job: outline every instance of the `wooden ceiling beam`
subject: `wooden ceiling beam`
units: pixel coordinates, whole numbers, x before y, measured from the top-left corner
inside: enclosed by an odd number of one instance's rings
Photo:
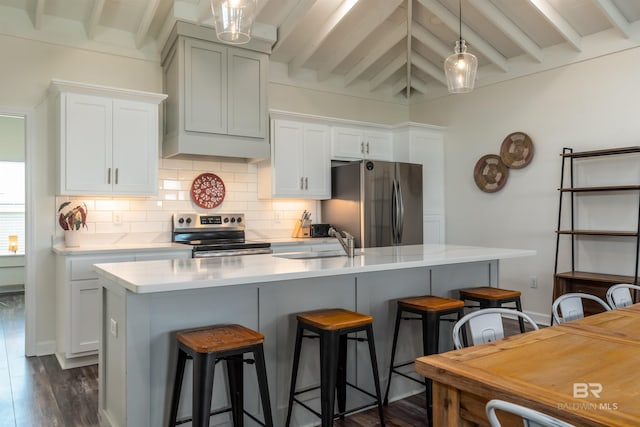
[[[424,95],[426,95],[428,92],[427,84],[425,83],[421,80],[414,78],[413,77],[411,84],[411,88],[415,89]]]
[[[315,4],[316,0],[300,0],[287,16],[287,17],[277,29],[277,42],[273,45],[272,52],[275,53],[279,49],[287,38],[288,38],[298,25],[301,18],[308,13],[312,6]]]
[[[470,5],[471,4],[510,39],[538,63],[542,62],[544,55],[542,49],[515,24],[507,17],[495,6],[488,0],[469,0]]]
[[[369,85],[369,89],[372,91],[376,90],[379,87],[388,79],[401,68],[407,64],[407,56],[405,52],[403,52],[399,55],[387,65],[370,80]]]
[[[366,16],[359,20],[359,25],[352,30],[348,39],[342,41],[336,48],[329,59],[323,62],[323,65],[318,69],[317,76],[318,80],[323,81],[327,79],[335,69],[348,56],[397,9],[404,0],[386,0],[376,7],[368,8]]]
[[[32,23],[35,30],[40,30],[42,27],[45,6],[46,0],[37,0],[34,7]]]
[[[504,72],[507,72],[509,68],[507,59],[480,36],[463,23],[462,28],[462,32],[463,38],[473,46],[473,49],[480,53]],[[459,17],[453,14],[437,0],[418,0],[418,2],[432,13],[449,28],[457,33],[459,30]],[[453,53],[453,46],[451,46],[451,53]]]
[[[560,34],[576,51],[580,52],[582,51],[581,44],[581,36],[569,23],[569,22],[560,15],[547,0],[529,0],[530,2],[541,14]]]
[[[432,63],[421,56],[414,56],[413,63],[416,67],[424,72],[442,84],[442,85],[447,86],[446,78],[444,72],[443,66],[437,66]]]
[[[374,63],[404,38],[407,34],[407,23],[403,22],[386,35],[376,48],[372,51],[352,68],[346,75],[344,85],[348,86],[370,67]]]
[[[411,33],[414,38],[426,47],[434,52],[438,55],[444,58],[448,57],[452,52],[451,47],[446,45],[440,41],[437,37],[427,30],[422,26],[417,23],[412,24],[412,29]]]
[[[94,39],[104,8],[105,2],[107,0],[95,0],[88,20],[85,26],[86,31],[88,39]]]
[[[135,44],[137,48],[141,48],[145,41],[151,24],[153,20],[160,2],[160,0],[148,0],[146,8],[135,36]]]
[[[617,6],[613,2],[612,0],[592,0],[600,9],[612,25],[626,38],[630,38],[631,34],[631,26],[630,24]]]
[[[296,75],[303,66],[320,47],[326,39],[331,33],[352,9],[357,4],[358,0],[344,0],[340,5],[329,17],[318,31],[314,33],[312,38],[304,47],[289,63],[288,69],[289,75]]]
[[[412,35],[413,17],[413,13],[412,9],[413,1],[411,0],[407,0],[407,35],[406,40],[407,40],[406,63],[406,81],[407,79],[406,97],[409,98],[410,96],[411,83],[412,79],[411,71],[412,49],[412,40],[411,33]]]

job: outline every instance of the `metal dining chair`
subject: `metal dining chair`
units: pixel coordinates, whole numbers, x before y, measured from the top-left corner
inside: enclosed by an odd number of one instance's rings
[[[456,349],[460,349],[469,345],[477,345],[501,339],[505,337],[503,319],[516,317],[525,320],[535,330],[539,329],[534,320],[529,316],[522,312],[508,308],[484,308],[467,314],[454,324],[453,331],[453,341]],[[465,332],[470,332],[471,341],[468,344]]]
[[[631,290],[640,291],[640,286],[631,284],[617,284],[608,288],[606,295],[607,302],[612,309],[620,308],[628,306],[634,304],[634,299],[632,296]]]
[[[552,309],[553,319],[557,325],[559,324],[574,320],[579,319],[584,317],[583,300],[591,300],[601,305],[604,310],[609,311],[611,310],[610,306],[600,298],[594,295],[583,293],[568,293],[560,296],[553,302]]]
[[[495,399],[489,401],[485,407],[487,416],[491,427],[501,427],[495,411],[498,410],[513,414],[522,418],[524,427],[575,427],[575,426],[543,413],[509,402]]]

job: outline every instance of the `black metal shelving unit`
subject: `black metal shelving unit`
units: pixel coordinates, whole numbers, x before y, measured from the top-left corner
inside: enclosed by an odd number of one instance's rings
[[[574,187],[574,160],[579,159],[640,153],[640,146],[634,146],[579,152],[574,152],[572,148],[563,148],[562,156],[561,177],[559,192],[559,198],[558,221],[556,231],[556,247],[554,273],[554,299],[564,293],[578,291],[596,294],[603,298],[607,288],[612,284],[619,283],[629,283],[638,284],[638,276],[640,245],[640,185],[623,185]],[[575,228],[575,206],[576,194],[588,192],[638,192],[638,213],[637,228],[633,230],[588,230]],[[610,236],[635,238],[635,257],[634,276],[624,276],[590,272],[575,271],[575,254],[576,236]],[[558,261],[562,235],[570,236],[571,244],[571,271],[558,273]],[[563,197],[570,194],[570,226],[562,229],[562,219]],[[569,184],[565,188],[565,177],[568,165]]]

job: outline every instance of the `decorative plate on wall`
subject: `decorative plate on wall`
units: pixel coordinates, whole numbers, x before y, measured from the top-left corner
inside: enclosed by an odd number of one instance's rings
[[[225,196],[225,187],[223,182],[217,175],[210,173],[203,173],[195,178],[191,187],[191,196],[193,201],[199,206],[206,209],[211,209],[216,207],[221,204]]]
[[[515,132],[510,134],[503,140],[500,151],[500,156],[505,165],[510,168],[516,169],[523,168],[529,164],[533,157],[534,153],[534,147],[531,138],[526,134],[522,132]]]
[[[478,187],[483,191],[489,193],[496,192],[503,188],[506,183],[509,174],[509,170],[498,155],[489,154],[480,158],[477,162],[474,169],[474,179]]]

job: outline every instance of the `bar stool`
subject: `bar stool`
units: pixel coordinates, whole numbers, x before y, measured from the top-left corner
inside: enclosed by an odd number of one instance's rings
[[[287,416],[285,427],[290,425],[293,403],[297,403],[321,418],[321,427],[329,427],[333,425],[333,420],[338,417],[343,419],[345,415],[377,404],[381,427],[385,426],[372,326],[373,320],[372,316],[343,309],[336,308],[311,311],[297,314],[297,328]],[[347,342],[348,334],[365,330],[367,339],[352,338],[361,341],[367,340],[368,344],[375,390],[375,395],[347,381]],[[320,386],[296,391],[296,383],[302,342],[302,338],[320,338],[320,361],[321,379]],[[377,400],[376,401],[346,411],[346,389],[347,385]],[[321,412],[319,413],[300,400],[295,396],[319,388],[321,392]],[[337,394],[338,414],[334,414],[334,400]],[[304,335],[305,330],[316,335]]]
[[[475,287],[471,288],[459,289],[460,300],[479,302],[479,306],[466,306],[472,308],[476,307],[483,308],[492,308],[503,307],[504,304],[509,303],[515,303],[515,307],[504,307],[507,308],[513,308],[522,312],[521,299],[521,292],[513,290],[491,287]],[[518,320],[521,333],[525,333],[525,327],[523,319],[519,316]]]
[[[245,414],[262,426],[273,427],[263,348],[264,335],[237,324],[227,324],[177,331],[176,336],[178,348],[178,358],[170,411],[169,426],[173,427],[191,420],[194,427],[209,426],[211,416],[231,411],[234,427],[243,427],[243,415]],[[264,417],[264,423],[243,409],[243,364],[245,363],[255,363]],[[211,404],[215,366],[221,359],[226,361],[231,406],[211,412]],[[192,418],[177,421],[177,415],[186,359],[193,359],[193,393]],[[244,353],[253,353],[254,360],[244,358]]]
[[[464,314],[464,302],[460,300],[433,296],[419,296],[397,300],[396,317],[388,379],[383,405],[387,405],[392,375],[395,373],[413,381],[424,384],[426,388],[428,418],[431,426],[432,414],[432,404],[430,383],[429,379],[419,380],[397,370],[397,369],[415,363],[412,361],[394,366],[395,356],[399,331],[401,320],[421,320],[422,326],[423,355],[438,354],[439,332],[440,321],[449,321],[442,317],[456,313],[458,321]],[[415,314],[419,316],[402,317],[405,312]]]

